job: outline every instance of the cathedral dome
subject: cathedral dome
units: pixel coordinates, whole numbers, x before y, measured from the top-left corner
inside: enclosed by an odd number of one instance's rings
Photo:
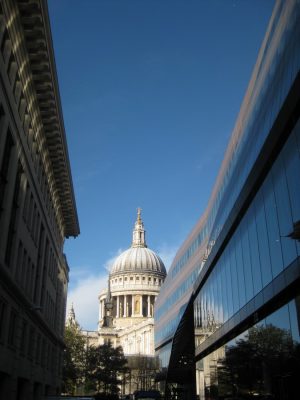
[[[138,247],[134,247],[125,251],[119,256],[117,258],[112,266],[111,275],[118,273],[139,272],[154,272],[166,275],[165,267],[161,259],[155,252],[148,248]]]
[[[145,232],[142,220],[140,214],[140,209],[138,209],[138,215],[133,232],[133,238],[131,248],[125,251],[117,257],[113,264],[110,275],[112,276],[117,274],[128,273],[153,273],[166,277],[166,270],[164,265],[160,257],[153,251],[147,247],[145,239]]]

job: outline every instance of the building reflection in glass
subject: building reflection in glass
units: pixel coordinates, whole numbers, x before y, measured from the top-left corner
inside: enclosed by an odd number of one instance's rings
[[[197,363],[197,384],[200,399],[269,399],[294,399],[298,398],[300,358],[299,323],[299,303],[299,297],[283,307],[223,346],[208,355]]]

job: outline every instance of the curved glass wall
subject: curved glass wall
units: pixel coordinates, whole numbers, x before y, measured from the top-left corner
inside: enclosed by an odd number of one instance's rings
[[[299,334],[300,316],[300,297],[296,298],[261,321],[243,332],[239,335],[200,360],[196,363],[196,372],[199,400],[207,399],[211,400],[228,398],[235,399],[295,399],[299,397],[300,338]]]
[[[191,295],[193,282],[183,293],[181,286],[181,282],[193,258],[196,254],[200,261],[195,267],[195,272],[202,265],[218,237],[227,218],[272,127],[285,98],[299,70],[300,62],[300,25],[299,21],[300,11],[299,1],[293,0],[287,1],[281,0],[276,2],[267,32],[256,63],[220,172],[205,214],[201,219],[198,232],[193,238],[187,240],[188,246],[181,256],[175,258],[156,303],[154,316],[156,325],[155,336],[156,345],[170,338],[174,333],[178,324],[178,314],[170,313],[170,317],[166,318],[166,312],[175,308],[179,309],[188,302],[187,294]],[[238,294],[234,292],[229,298],[224,298],[229,304],[229,309],[223,310],[220,305],[213,305],[214,311],[214,318],[218,317],[222,321],[235,310],[236,304],[230,297],[239,297],[239,304],[244,304],[259,287],[283,268],[275,254],[271,256],[276,259],[275,264],[269,259],[273,270],[263,269],[261,278],[251,271],[254,255],[258,250],[254,249],[253,255],[247,254],[249,235],[254,235],[254,226],[248,226],[252,220],[252,216],[263,212],[258,206],[262,204],[268,204],[271,208],[264,209],[264,216],[267,226],[255,226],[255,229],[269,229],[269,246],[277,247],[285,258],[282,263],[286,262],[289,253],[294,251],[289,248],[295,246],[280,238],[280,246],[276,240],[279,232],[286,231],[283,220],[283,215],[276,215],[277,222],[273,232],[272,230],[275,196],[279,196],[278,188],[281,184],[282,176],[278,176],[278,181],[274,183],[272,176],[264,187],[263,201],[257,197],[256,201],[258,209],[251,209],[246,217],[246,222],[240,233],[244,239],[238,244],[242,249],[234,257],[238,257],[243,254],[243,263],[245,270],[242,275],[240,269],[232,280],[246,280],[245,291],[240,290]],[[228,265],[232,253],[228,250],[222,262]],[[226,273],[216,279],[227,279]],[[258,252],[260,257],[268,257],[262,252]],[[258,244],[263,240],[267,240],[265,234]],[[170,288],[172,288],[172,298],[170,298]],[[282,185],[289,185],[285,180]],[[283,201],[291,201],[285,197]],[[276,188],[271,187],[276,184]]]
[[[251,204],[231,238],[207,280],[201,289],[194,303],[195,317],[195,326],[208,334],[213,332],[228,320],[254,297],[255,297],[300,255],[300,243],[289,236],[294,230],[294,224],[300,220],[300,120],[298,122]],[[255,307],[261,306],[265,299],[261,296]]]

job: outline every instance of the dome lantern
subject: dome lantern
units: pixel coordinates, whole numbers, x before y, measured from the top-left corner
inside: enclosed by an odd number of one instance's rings
[[[141,218],[141,208],[138,208],[137,211],[137,218],[133,232],[133,236],[132,243],[131,247],[147,247],[145,239],[145,232],[143,222]]]
[[[143,222],[141,218],[141,209],[138,207],[137,214],[137,219],[134,226],[131,247],[118,256],[114,262],[111,269],[111,277],[119,274],[136,273],[148,273],[153,274],[164,279],[166,275],[166,269],[160,257],[153,251],[147,247],[145,237],[145,231]]]

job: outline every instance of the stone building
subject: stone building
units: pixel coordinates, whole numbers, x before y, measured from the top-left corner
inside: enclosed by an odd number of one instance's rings
[[[79,234],[79,227],[75,202],[54,58],[47,6],[45,0],[0,0],[0,7],[0,209],[0,398],[8,400],[18,399],[41,399],[45,395],[59,393],[60,387],[66,300],[69,268],[63,252],[64,239]]]
[[[132,392],[136,389],[148,388],[153,384],[155,371],[157,367],[157,359],[154,355],[154,321],[153,316],[154,304],[166,276],[166,269],[160,257],[153,251],[147,247],[143,222],[141,218],[141,211],[139,208],[134,228],[131,247],[118,256],[114,262],[110,271],[108,282],[108,288],[102,291],[99,296],[99,319],[97,341],[93,332],[85,332],[91,344],[103,344],[110,341],[115,347],[121,345],[128,361],[131,372],[130,384],[122,388],[123,392]]]

